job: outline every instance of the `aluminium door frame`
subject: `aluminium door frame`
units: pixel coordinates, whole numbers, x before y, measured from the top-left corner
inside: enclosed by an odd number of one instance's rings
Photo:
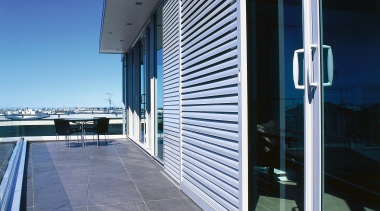
[[[323,122],[322,118],[323,114],[322,99],[323,88],[322,83],[321,59],[320,20],[320,0],[303,0],[303,36],[304,58],[304,125],[305,129],[304,142],[304,210],[322,210],[323,178],[322,157],[323,144],[322,146]]]

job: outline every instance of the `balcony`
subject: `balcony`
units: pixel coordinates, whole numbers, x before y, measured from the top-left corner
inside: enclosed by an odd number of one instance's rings
[[[56,210],[60,209],[71,210],[185,210],[202,210],[182,192],[179,188],[165,173],[160,165],[129,139],[110,139],[108,144],[103,139],[98,147],[90,138],[85,147],[75,142],[71,142],[71,148],[67,147],[63,141],[55,142],[36,141],[28,143],[26,153],[25,167],[20,208],[22,210]]]
[[[69,210],[157,210],[201,210],[194,202],[179,189],[178,185],[167,176],[161,164],[157,162],[140,147],[122,134],[122,124],[121,117],[110,119],[110,127],[109,146],[102,136],[98,147],[92,135],[88,134],[85,138],[86,144],[83,148],[81,142],[77,143],[78,138],[74,133],[71,137],[70,148],[63,142],[64,138],[60,136],[60,141],[55,141],[54,123],[52,119],[12,121],[2,120],[0,142],[5,142],[0,146],[3,157],[2,174],[9,184],[7,188],[15,190],[9,192],[10,198],[19,198],[18,207],[22,210],[56,210],[60,209]],[[5,170],[7,166],[6,160],[19,165],[18,170],[12,166],[14,174],[8,174]],[[20,142],[24,142],[25,153],[15,152]],[[25,154],[25,159],[16,160],[17,156],[11,155],[12,149],[14,154]],[[14,140],[20,140],[21,136],[28,142],[18,141],[16,145]],[[4,198],[6,194],[0,193],[0,199]],[[20,170],[23,174],[20,179]],[[1,207],[5,204],[0,201]],[[7,168],[12,168],[10,163]],[[16,187],[20,187],[18,192]]]

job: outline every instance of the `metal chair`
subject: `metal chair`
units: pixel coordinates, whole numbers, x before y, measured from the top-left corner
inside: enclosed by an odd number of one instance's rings
[[[102,117],[103,118],[98,118],[94,120],[94,123],[92,127],[85,127],[85,132],[92,132],[97,134],[97,147],[99,144],[99,137],[100,135],[104,135],[108,145],[109,145],[109,141],[107,139],[106,135],[108,135],[109,119],[110,118],[106,118]]]
[[[70,148],[70,138],[71,134],[80,132],[81,130],[77,128],[71,128],[70,123],[68,120],[60,119],[54,119],[54,121],[56,132],[56,141],[59,141],[59,136],[65,136],[65,144],[67,144]]]

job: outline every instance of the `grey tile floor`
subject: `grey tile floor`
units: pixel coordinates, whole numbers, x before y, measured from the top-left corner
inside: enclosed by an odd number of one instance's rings
[[[75,146],[73,141],[70,148],[66,147],[63,142],[56,143],[52,142],[34,142],[29,145],[27,173],[23,191],[22,207],[27,210],[121,210],[202,210],[181,191],[165,174],[162,167],[128,139],[111,140],[111,145],[106,145],[104,141],[99,147],[89,142],[86,147]]]

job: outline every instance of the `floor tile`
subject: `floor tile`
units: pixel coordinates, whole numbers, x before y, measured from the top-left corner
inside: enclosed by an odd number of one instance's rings
[[[198,210],[201,211],[202,209],[197,206],[193,201],[188,198],[180,198],[178,199],[172,199],[164,200],[150,201],[146,202],[147,206],[148,206],[149,210],[155,211],[156,210],[173,210],[190,211],[194,211]]]
[[[141,203],[133,203],[123,204],[104,206],[98,206],[88,207],[89,209],[87,210],[96,211],[105,211],[103,210],[112,211],[147,211],[149,210],[145,204],[146,203],[139,202]]]
[[[143,201],[140,195],[136,189],[132,189],[128,190],[124,190],[121,192],[103,192],[99,191],[95,192],[90,192],[89,190],[88,201],[88,206],[103,205],[112,205],[129,203],[134,202],[143,202]]]
[[[133,182],[131,181],[122,181],[118,182],[108,181],[109,182],[97,183],[89,184],[88,190],[89,194],[96,193],[120,193],[126,190],[128,190],[132,189],[136,190],[136,188]]]
[[[165,199],[170,199],[186,197],[186,196],[181,190],[176,187],[171,187],[173,186],[169,187],[151,188],[138,189],[144,201],[158,200]]]
[[[113,140],[111,145],[101,144],[99,147],[93,144],[89,144],[85,147],[65,147],[63,143],[46,142],[30,143],[29,151],[26,182],[24,197],[23,210],[73,210],[77,211],[98,210],[185,210],[201,210],[184,193],[163,174],[163,168],[137,146],[129,140]]]

